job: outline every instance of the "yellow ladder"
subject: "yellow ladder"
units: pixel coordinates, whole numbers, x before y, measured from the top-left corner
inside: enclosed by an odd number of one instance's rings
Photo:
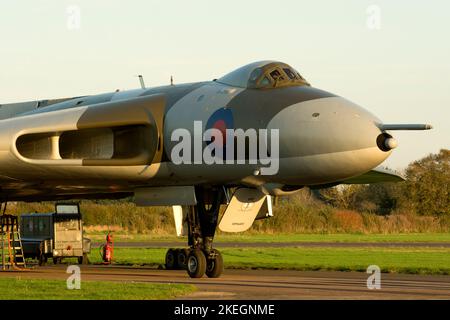
[[[1,227],[0,231],[1,235],[1,254],[2,270],[10,269],[19,270],[26,267],[25,256],[24,258],[22,243],[18,224],[18,220],[17,216],[3,214],[0,219],[1,219]]]

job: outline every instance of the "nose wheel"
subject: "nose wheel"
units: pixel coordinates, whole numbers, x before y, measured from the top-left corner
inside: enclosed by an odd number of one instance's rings
[[[221,254],[218,250],[214,249],[212,251],[212,257],[207,260],[207,265],[205,273],[210,278],[219,278],[222,273],[224,269],[223,259]]]
[[[191,278],[200,278],[206,274],[209,278],[219,278],[224,269],[224,265],[222,256],[220,252],[212,247],[215,232],[217,225],[220,206],[223,198],[223,190],[220,188],[206,190],[201,188],[196,188],[196,192],[197,206],[191,206],[187,216],[189,249],[169,249],[166,254],[165,265],[167,270],[186,270],[188,274]]]
[[[205,255],[202,251],[198,249],[193,249],[190,253],[187,260],[187,271],[190,277],[193,278],[200,278],[205,274],[207,267],[207,261]]]
[[[165,261],[165,266],[167,270],[176,270],[177,268],[177,258],[176,249],[170,249],[166,252]]]
[[[223,273],[224,267],[223,258],[219,250],[213,248],[210,253],[206,254],[200,249],[169,249],[166,254],[165,264],[166,270],[186,270],[188,274],[191,278],[200,278],[205,274],[210,278],[218,278]]]

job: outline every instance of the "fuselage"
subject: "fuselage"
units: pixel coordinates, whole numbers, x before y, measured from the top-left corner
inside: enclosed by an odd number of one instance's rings
[[[336,184],[343,180],[363,174],[380,164],[390,155],[391,151],[380,147],[381,121],[363,108],[337,95],[306,85],[290,85],[268,88],[256,88],[230,84],[220,80],[214,81],[174,85],[109,93],[75,98],[37,108],[31,106],[0,121],[0,177],[2,184],[2,191],[9,199],[26,200],[69,198],[110,197],[132,194],[136,188],[147,186],[192,185],[244,185],[272,189],[277,189]],[[87,162],[67,162],[58,155],[51,155],[34,160],[19,154],[14,140],[23,132],[38,134],[53,132],[58,135],[65,130],[80,130],[82,116],[97,107],[117,102],[126,105],[127,101],[152,96],[162,97],[164,103],[161,124],[156,123],[161,133],[157,148],[162,148],[160,157],[147,163],[126,165],[119,162],[114,165],[91,165]],[[195,135],[194,122],[201,123],[204,131],[213,122],[222,129],[257,129],[278,130],[279,163],[275,174],[260,175],[261,164],[248,163],[236,164],[174,163],[172,151],[178,142],[173,140],[173,131],[182,128]]]

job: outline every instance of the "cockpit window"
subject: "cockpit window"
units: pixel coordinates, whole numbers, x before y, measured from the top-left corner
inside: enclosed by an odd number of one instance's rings
[[[271,84],[270,80],[266,77],[264,77],[260,82],[260,86],[262,87],[266,87],[270,85]]]
[[[259,68],[256,68],[250,75],[248,82],[248,83],[252,85],[256,85],[257,81],[261,76],[263,73],[263,69]]]
[[[242,67],[232,72],[217,80],[217,82],[232,86],[253,89],[267,89],[291,86],[309,86],[309,84],[297,71],[286,64],[274,61],[262,61],[260,62],[256,62]]]
[[[284,78],[280,72],[281,71],[275,70],[271,72],[270,71],[270,75],[274,81],[277,81],[284,80]]]
[[[287,68],[283,68],[284,71],[291,80],[297,79],[297,77],[293,71],[291,69]]]

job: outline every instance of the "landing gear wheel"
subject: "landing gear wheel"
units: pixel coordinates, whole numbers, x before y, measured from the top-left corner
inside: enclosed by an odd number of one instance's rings
[[[191,278],[200,278],[206,273],[213,278],[219,277],[223,270],[223,261],[222,257],[218,251],[212,249],[214,237],[218,221],[220,207],[223,202],[225,193],[225,189],[218,186],[209,187],[199,186],[195,186],[195,195],[198,203],[189,207],[185,219],[188,225],[188,244],[191,249],[188,255],[186,267],[187,272]],[[182,254],[180,254],[179,266],[182,267]]]
[[[169,249],[166,254],[165,260],[165,264],[166,270],[175,270],[177,267],[177,250],[175,249]]]
[[[62,260],[62,258],[60,257],[55,257],[53,258],[53,262],[56,266],[56,264],[61,264]]]
[[[215,254],[213,259],[208,259],[207,262],[206,275],[210,278],[219,278],[222,273],[224,269],[223,259],[221,254],[218,250],[214,249],[211,251]]]
[[[190,251],[189,249],[180,249],[178,250],[177,259],[177,264],[179,269],[186,270],[187,266],[187,262]]]
[[[200,278],[204,275],[206,271],[206,267],[207,263],[206,258],[204,254],[201,250],[197,249],[193,249],[190,253],[187,260],[187,272],[191,278]]]

